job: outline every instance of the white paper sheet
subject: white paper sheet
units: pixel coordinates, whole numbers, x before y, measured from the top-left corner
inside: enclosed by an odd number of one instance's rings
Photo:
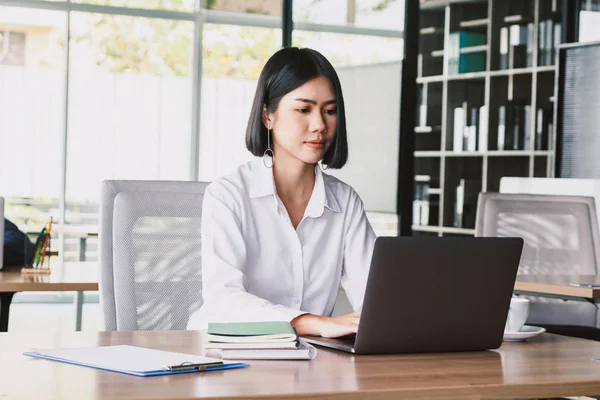
[[[205,364],[222,361],[218,359],[194,355],[157,350],[127,345],[118,345],[116,346],[105,346],[82,348],[40,349],[36,349],[35,352],[44,356],[73,363],[114,371],[125,371],[142,373],[146,372],[163,370],[167,367],[179,365],[184,363],[201,364]]]

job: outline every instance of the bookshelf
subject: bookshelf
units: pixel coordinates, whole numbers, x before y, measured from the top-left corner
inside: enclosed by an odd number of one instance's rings
[[[477,196],[480,191],[498,191],[502,176],[545,177],[554,176],[553,98],[556,72],[555,59],[556,47],[562,40],[562,0],[420,0],[420,18],[417,84],[418,90],[416,126],[414,130],[414,177],[415,183],[412,231],[414,235],[445,236],[474,235]]]

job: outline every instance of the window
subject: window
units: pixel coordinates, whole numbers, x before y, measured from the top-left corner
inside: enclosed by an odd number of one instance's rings
[[[212,10],[241,13],[266,15],[275,16],[281,16],[282,6],[281,0],[246,0],[242,1],[238,0],[206,0],[206,8]]]
[[[201,128],[199,166],[199,180],[210,181],[232,171],[241,164],[253,158],[252,154],[246,149],[245,142],[246,129],[259,75],[268,58],[280,48],[281,33],[279,29],[258,28],[227,25],[205,24],[203,38],[203,66],[201,106]]]
[[[192,97],[192,84],[193,22],[163,19],[71,12],[70,68],[67,175],[66,197],[67,201],[67,222],[74,224],[96,224],[101,180],[113,179],[189,180]]]
[[[395,30],[402,31],[404,22],[404,0],[294,0],[293,7],[294,22],[307,22],[331,25],[347,25],[356,27]]]
[[[51,214],[58,221],[64,204],[67,224],[97,225],[101,181],[107,179],[159,179],[188,180],[197,166],[199,180],[212,181],[253,157],[245,148],[245,131],[258,76],[267,59],[281,47],[282,0],[53,0],[52,11],[36,7],[38,2],[26,2],[17,7],[14,0],[0,0],[0,191],[7,200],[7,215],[20,225],[41,227]],[[334,63],[342,81],[346,100],[351,159],[345,168],[335,174],[355,187],[361,195],[378,234],[396,234],[396,211],[400,70],[404,0],[294,0],[294,45],[318,49]],[[73,259],[73,249],[67,244],[67,259]],[[67,28],[71,39],[66,44]]]
[[[399,140],[401,59],[403,52],[403,39],[395,38],[316,32],[294,31],[293,41],[294,45],[313,48],[321,52],[332,62],[338,73],[341,83],[345,101],[349,148],[349,161],[340,171],[328,171],[354,187],[363,200],[371,222],[377,234],[383,236],[392,236],[397,234],[397,203]]]
[[[25,32],[18,32],[5,29],[0,34],[0,65],[6,65],[25,66],[25,38],[26,36]]]
[[[99,5],[119,7],[142,8],[175,11],[183,11],[190,12],[194,11],[194,6],[195,0],[71,0],[71,2],[76,3],[90,4]]]
[[[61,191],[62,141],[64,130],[64,40],[67,18],[64,12],[0,6],[0,129],[0,195],[6,198],[6,217],[27,231],[35,232],[48,221],[50,215],[57,216]]]

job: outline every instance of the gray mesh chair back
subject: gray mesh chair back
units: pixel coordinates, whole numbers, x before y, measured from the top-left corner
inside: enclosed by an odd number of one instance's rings
[[[5,225],[4,218],[4,198],[0,197],[0,270],[3,266],[3,257],[4,237],[4,223]]]
[[[483,193],[479,194],[476,222],[476,236],[522,237],[525,241],[518,273],[546,275],[597,274],[599,264],[600,237],[594,199],[590,197],[493,193]],[[538,325],[564,325],[598,327],[598,311],[596,305],[584,302],[558,300],[531,296],[532,301],[528,323]]]
[[[100,279],[100,297],[104,314],[106,330],[185,330],[190,315],[201,307],[202,302],[201,289],[201,238],[200,234],[202,203],[207,183],[198,182],[134,181],[104,181],[102,187],[99,240],[101,272]]]

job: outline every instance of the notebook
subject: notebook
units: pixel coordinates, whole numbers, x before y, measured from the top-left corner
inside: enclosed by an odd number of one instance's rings
[[[208,342],[230,343],[281,342],[295,342],[298,338],[296,332],[289,322],[283,321],[269,321],[265,322],[251,322],[229,323],[208,323]]]
[[[206,343],[205,348],[208,349],[296,349],[300,346],[297,341],[289,342],[283,342],[275,341],[273,342],[243,342],[237,343],[215,342],[210,342]]]
[[[274,349],[265,348],[261,349],[235,348],[207,350],[207,355],[210,355],[216,358],[230,360],[310,360],[315,358],[317,354],[315,347],[300,339],[298,348],[292,349]]]
[[[22,353],[27,356],[61,362],[142,377],[228,369],[245,367],[249,364],[224,361],[220,359],[180,353],[157,350],[127,345],[117,345],[115,346],[105,346],[81,348],[46,349]]]
[[[280,360],[307,360],[316,358],[316,348],[306,342],[299,340],[295,330],[288,321],[268,321],[266,322],[222,323],[208,323],[208,333],[207,354],[212,354],[217,358],[222,359],[245,360],[249,359]]]

